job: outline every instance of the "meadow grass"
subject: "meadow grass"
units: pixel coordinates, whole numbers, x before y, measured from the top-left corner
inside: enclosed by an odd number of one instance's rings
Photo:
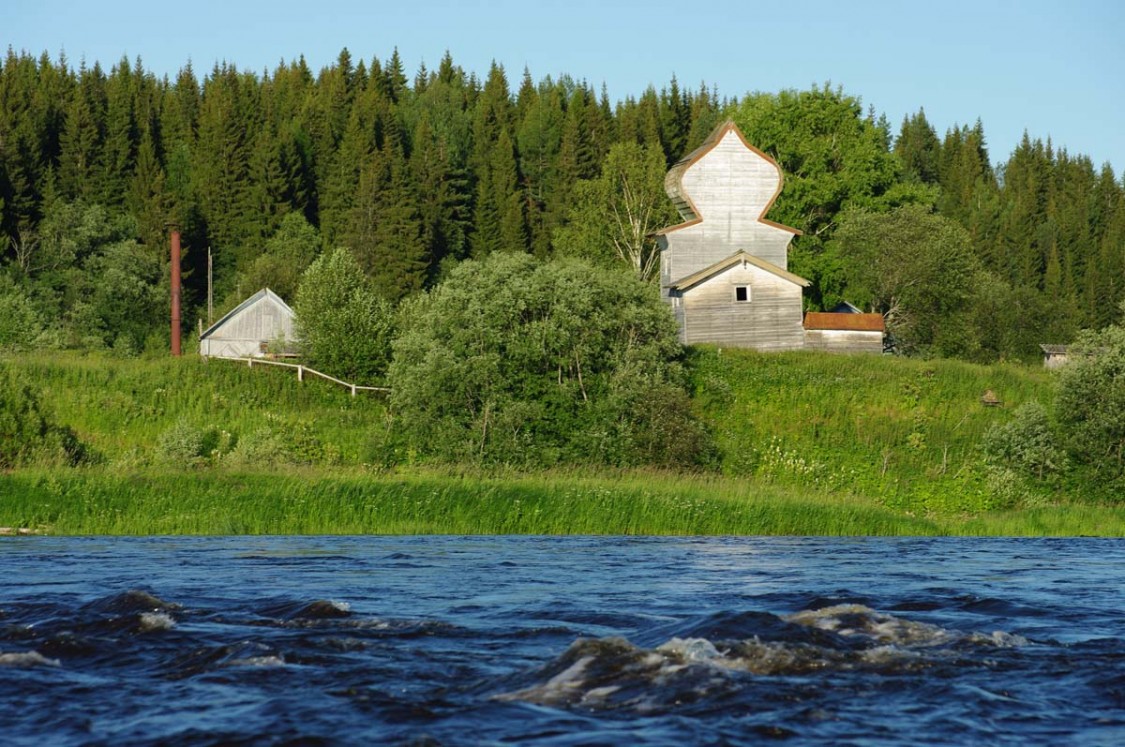
[[[509,478],[436,474],[381,476],[350,472],[314,473],[145,472],[125,475],[85,470],[45,472],[31,470],[0,476],[0,524],[62,535],[299,534],[518,534],[930,536],[934,535],[1025,536],[1068,535],[1125,536],[1125,508],[1082,506],[980,514],[915,516],[856,496],[824,495],[732,479],[632,474],[585,477],[547,474]]]
[[[829,492],[857,493],[879,500],[883,505],[915,512],[977,512],[1004,507],[989,487],[980,445],[991,425],[1007,421],[1018,405],[1035,400],[1048,404],[1054,395],[1050,375],[1040,367],[1017,364],[978,365],[952,360],[927,361],[876,356],[845,356],[811,352],[771,354],[701,346],[691,353],[690,369],[696,404],[712,430],[722,455],[721,470],[727,476],[751,476],[773,484],[814,487]],[[1001,406],[985,406],[981,397],[991,389],[1002,402]]]
[[[688,361],[696,409],[713,433],[720,455],[716,472],[698,475],[635,471],[484,472],[478,469],[418,465],[411,454],[394,454],[396,464],[387,466],[387,409],[379,395],[351,393],[318,379],[298,383],[292,371],[191,358],[126,360],[67,354],[19,356],[9,361],[37,386],[55,421],[70,426],[103,457],[98,465],[77,469],[26,468],[0,477],[0,525],[66,534],[487,533],[583,534],[1052,535],[1125,535],[1125,507],[1080,500],[1061,491],[1001,499],[989,488],[978,443],[991,425],[1006,420],[1018,403],[1051,398],[1050,378],[1040,368],[806,353],[768,354],[705,347],[693,350]],[[219,455],[190,470],[161,462],[152,455],[161,434],[181,422],[230,434],[229,444],[264,426],[317,441],[320,464],[301,468],[237,465]],[[989,388],[1003,400],[1003,407],[984,407],[979,398]]]
[[[283,430],[306,430],[329,446],[340,463],[361,463],[370,445],[386,428],[385,406],[380,395],[367,392],[353,398],[348,390],[312,376],[298,383],[294,370],[263,366],[250,369],[243,363],[186,356],[182,358],[115,359],[100,355],[39,353],[13,357],[7,361],[23,373],[37,388],[56,421],[70,427],[110,463],[132,468],[151,462],[151,450],[161,434],[182,421],[200,428],[211,428],[241,436],[268,425]]]

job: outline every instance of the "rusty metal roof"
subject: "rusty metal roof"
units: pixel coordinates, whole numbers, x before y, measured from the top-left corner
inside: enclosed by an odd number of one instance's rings
[[[807,312],[804,318],[804,328],[818,330],[865,331],[874,331],[883,332],[885,328],[883,315],[875,313],[859,313]]]

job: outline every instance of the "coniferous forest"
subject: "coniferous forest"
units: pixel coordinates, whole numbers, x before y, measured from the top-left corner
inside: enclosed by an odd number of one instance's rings
[[[359,61],[343,50],[334,64],[316,72],[301,59],[257,75],[223,64],[203,74],[187,64],[174,79],[160,78],[128,58],[106,68],[8,50],[0,69],[0,348],[109,348],[126,355],[166,346],[168,296],[166,223],[176,222],[183,232],[188,331],[206,314],[207,255],[211,251],[217,314],[266,284],[292,302],[303,271],[326,249],[347,247],[384,303],[394,304],[442,281],[458,262],[502,251],[526,252],[543,259],[569,255],[636,273],[621,257],[613,232],[625,199],[634,226],[651,231],[679,220],[661,188],[665,169],[700,144],[716,125],[732,117],[752,143],[779,161],[786,186],[768,217],[801,230],[791,249],[790,269],[814,281],[805,298],[810,308],[831,308],[842,300],[885,313],[903,351],[983,361],[1036,358],[1039,343],[1068,343],[1078,330],[1116,323],[1125,294],[1125,186],[1111,169],[1027,135],[1012,154],[991,154],[980,122],[936,133],[921,109],[896,127],[840,87],[731,95],[677,81],[615,101],[583,80],[509,74],[496,63],[481,77],[445,56],[436,68],[408,72],[399,54]]]

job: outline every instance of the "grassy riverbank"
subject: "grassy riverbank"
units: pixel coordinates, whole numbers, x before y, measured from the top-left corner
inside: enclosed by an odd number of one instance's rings
[[[714,474],[694,475],[640,472],[503,473],[426,466],[398,447],[388,433],[386,408],[378,395],[351,395],[319,379],[299,384],[292,372],[193,359],[120,360],[77,356],[25,356],[10,361],[36,386],[56,421],[72,428],[99,456],[98,464],[80,469],[26,468],[0,477],[0,525],[69,534],[392,533],[727,534],[926,535],[1125,535],[1125,506],[1076,486],[992,485],[978,448],[984,432],[1022,402],[1051,397],[1049,376],[1038,368],[810,354],[769,355],[706,348],[694,351],[689,362],[696,406],[714,435],[720,456]],[[181,464],[167,434],[186,430],[206,435],[208,452]],[[1005,405],[987,408],[979,401],[986,388],[994,391]]]
[[[788,535],[956,535],[1007,536],[1080,535],[1125,536],[1125,508],[1072,506],[974,514],[933,514],[923,517],[886,507],[865,498],[817,493],[723,478],[690,478],[655,474],[585,477],[552,474],[507,478],[437,475],[381,476],[341,473],[236,474],[221,472],[206,474],[139,473],[130,475],[83,471],[62,474],[27,471],[0,477],[5,497],[0,508],[0,522],[53,534],[463,534]]]

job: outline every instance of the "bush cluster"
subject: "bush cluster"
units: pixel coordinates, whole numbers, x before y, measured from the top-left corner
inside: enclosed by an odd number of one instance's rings
[[[38,397],[29,384],[0,361],[0,470],[35,464],[56,465],[75,465],[91,460],[93,455],[72,430],[53,423],[45,413]]]
[[[682,352],[670,314],[658,298],[654,288],[623,272],[603,271],[577,260],[542,262],[528,255],[500,253],[459,265],[442,285],[404,305],[388,378],[396,427],[413,450],[445,460],[545,466],[563,463],[689,467],[706,462],[711,448],[707,433],[691,411],[679,358]]]

